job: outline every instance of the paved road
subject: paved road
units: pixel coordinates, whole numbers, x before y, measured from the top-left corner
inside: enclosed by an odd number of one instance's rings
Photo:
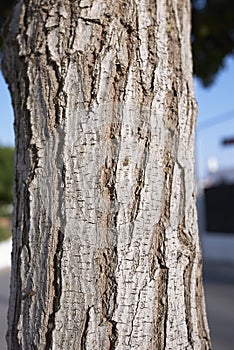
[[[0,349],[2,350],[6,350],[7,348],[5,337],[7,329],[7,316],[8,300],[9,290],[10,268],[5,268],[7,269],[0,269]]]
[[[234,350],[234,330],[233,332],[234,324],[234,264],[223,263],[221,264],[217,262],[205,261],[204,264],[204,279],[206,298],[208,318],[211,331],[213,350]],[[0,350],[6,350],[5,333],[6,335],[6,313],[7,315],[9,277],[10,271],[9,269],[0,270]],[[177,350],[183,350],[181,349],[174,349]]]
[[[212,350],[234,350],[234,274],[234,264],[226,263],[221,264],[216,261],[204,261],[204,282],[207,308],[208,320],[211,332],[212,346]]]

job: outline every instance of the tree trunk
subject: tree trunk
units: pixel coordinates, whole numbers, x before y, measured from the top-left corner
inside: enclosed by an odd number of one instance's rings
[[[192,65],[190,42],[190,0],[128,1],[118,0],[44,1],[22,0],[17,2],[6,32],[3,69],[11,91],[15,113],[16,153],[15,166],[15,199],[12,268],[8,339],[9,349],[66,349],[88,350],[169,349],[210,349],[209,334],[205,312],[201,271],[201,255],[197,224],[194,183],[194,128],[196,116],[196,105],[193,94]]]

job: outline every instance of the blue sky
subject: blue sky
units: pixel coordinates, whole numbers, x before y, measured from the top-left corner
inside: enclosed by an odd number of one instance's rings
[[[234,146],[222,146],[221,142],[224,137],[234,137],[234,60],[229,58],[226,62],[225,68],[221,72],[216,79],[215,83],[209,88],[203,88],[199,82],[195,79],[195,90],[199,108],[196,138],[196,171],[199,178],[207,176],[207,164],[209,159],[213,158],[217,159],[218,169],[230,168],[234,168]],[[1,73],[0,74],[0,119],[1,123],[0,134],[0,145],[14,145],[13,119],[13,115],[9,93]],[[217,124],[211,124],[216,120]]]
[[[196,138],[196,167],[199,178],[206,176],[208,169],[207,165],[209,158],[215,158],[217,161],[218,169],[222,170],[223,169],[234,168],[234,145],[224,146],[222,144],[222,139],[229,137],[234,137],[234,60],[230,58],[226,60],[225,67],[217,77],[214,84],[209,88],[203,88],[201,84],[195,79],[195,91],[198,104],[198,116]]]
[[[0,73],[0,144],[3,145],[14,145],[14,141],[13,122],[13,114],[10,95],[6,84],[1,72]]]

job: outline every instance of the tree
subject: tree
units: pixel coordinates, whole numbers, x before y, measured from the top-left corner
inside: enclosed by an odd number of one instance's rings
[[[184,1],[101,1],[28,1],[17,2],[4,36],[4,53],[3,70],[11,91],[15,114],[16,150],[16,169],[13,253],[9,317],[8,346],[13,349],[210,349],[209,335],[204,304],[201,255],[198,235],[194,185],[194,164],[193,151],[196,105],[193,92],[190,38],[190,1]]]
[[[202,82],[204,86],[208,86],[212,84],[220,69],[224,67],[225,63],[225,58],[229,55],[233,55],[234,45],[234,4],[232,0],[192,0],[193,8],[192,16],[193,46],[194,73]]]

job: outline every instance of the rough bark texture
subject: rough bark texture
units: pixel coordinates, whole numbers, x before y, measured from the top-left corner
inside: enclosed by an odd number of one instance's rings
[[[11,288],[8,340],[9,349],[70,349],[89,350],[210,349],[209,336],[204,305],[201,271],[201,257],[195,203],[193,163],[194,128],[196,112],[192,82],[192,65],[190,45],[190,0],[137,0],[131,1],[73,0],[22,0],[17,3],[6,33],[3,70],[10,87],[15,111],[16,161],[15,204]]]

